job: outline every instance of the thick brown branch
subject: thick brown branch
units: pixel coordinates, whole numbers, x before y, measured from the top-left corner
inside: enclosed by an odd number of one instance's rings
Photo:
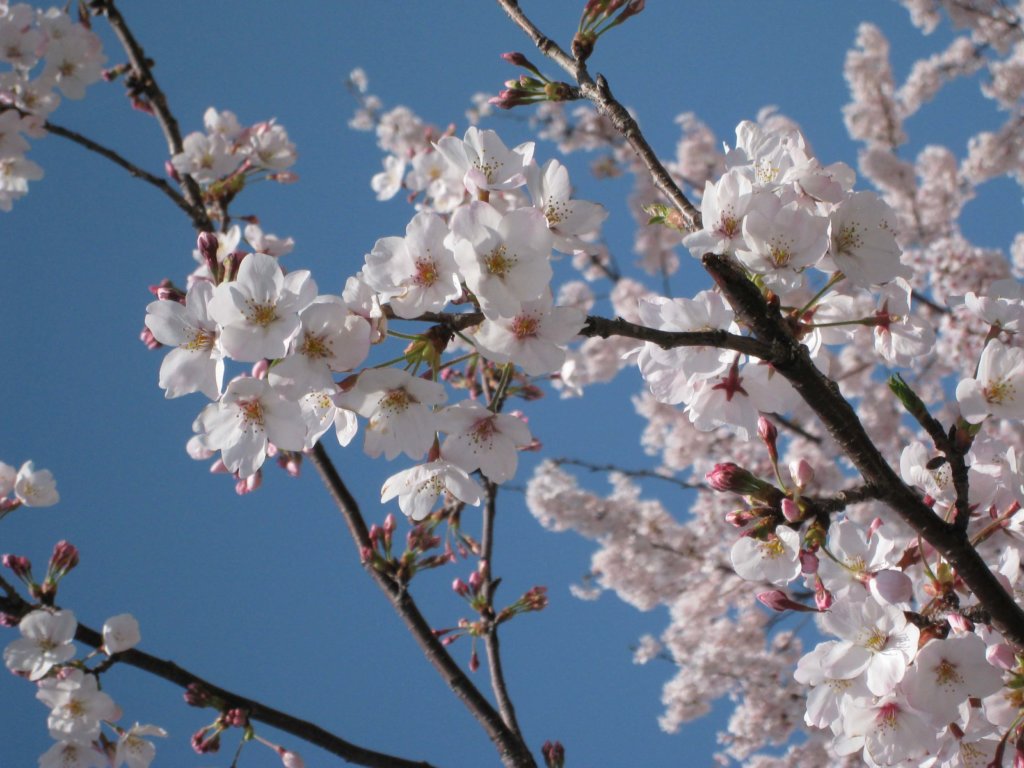
[[[341,738],[318,726],[211,683],[170,661],[156,657],[137,649],[131,649],[112,656],[110,660],[140,669],[185,689],[195,685],[223,701],[225,707],[242,709],[248,713],[249,718],[290,734],[341,758],[347,762],[372,768],[435,768],[426,761],[414,761],[367,749]],[[8,597],[0,599],[0,612],[19,618],[34,607],[15,594],[8,591]],[[79,623],[74,639],[93,648],[99,648],[104,644],[100,632]]]
[[[388,597],[396,611],[430,663],[480,724],[496,747],[506,768],[536,768],[536,763],[522,739],[507,726],[501,716],[473,684],[440,642],[404,586],[388,575],[372,567],[368,560],[366,569],[377,585]],[[318,443],[312,454],[312,461],[339,510],[360,553],[372,549],[369,532],[357,502],[340,477],[322,445]]]
[[[768,305],[757,288],[727,256],[705,254],[703,264],[730,302],[740,321],[749,327],[755,337],[769,347],[771,352],[768,362],[789,381],[822,422],[833,438],[855,465],[867,483],[877,489],[879,496],[901,519],[933,546],[956,569],[958,574],[982,604],[990,611],[994,625],[1019,648],[1024,648],[1024,611],[1002,587],[966,537],[966,532],[942,520],[899,477],[868,436],[851,405],[841,394],[837,385],[816,367],[807,349],[793,337],[777,311]]]
[[[599,74],[595,78],[590,75],[585,64],[575,59],[542,33],[522,11],[517,0],[498,0],[499,4],[514,23],[528,35],[540,52],[556,63],[575,79],[578,84],[581,95],[593,102],[600,112],[611,120],[616,129],[625,137],[650,173],[656,186],[683,215],[687,230],[694,231],[701,229],[701,214],[679,188],[646,140],[633,117],[613,96],[605,79]]]

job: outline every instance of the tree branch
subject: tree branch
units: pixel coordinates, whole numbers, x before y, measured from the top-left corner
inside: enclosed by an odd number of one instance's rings
[[[510,730],[522,738],[521,731],[516,718],[514,706],[509,695],[503,671],[498,634],[498,626],[494,622],[495,614],[493,600],[498,582],[492,578],[494,524],[496,513],[497,485],[488,479],[485,485],[486,495],[484,508],[481,541],[481,561],[487,565],[482,589],[486,598],[488,626],[483,639],[487,656],[492,690],[495,695],[502,718]]]
[[[93,0],[94,13],[105,16],[119,40],[138,79],[141,90],[148,100],[167,143],[170,156],[183,152],[181,133],[176,119],[169,107],[166,97],[153,75],[150,62],[116,6],[114,0]],[[199,186],[189,174],[181,174],[181,185],[183,196],[190,206],[189,214],[196,231],[213,231],[213,226],[207,214]]]
[[[977,598],[991,613],[993,623],[1012,643],[1024,649],[1024,611],[1003,588],[967,539],[966,532],[942,520],[903,482],[871,440],[850,404],[841,394],[836,383],[827,377],[815,366],[806,347],[794,338],[777,312],[768,305],[758,289],[727,256],[704,254],[703,264],[728,299],[738,317],[771,352],[768,362],[789,381],[822,422],[833,438],[855,465],[867,483],[877,489],[879,496],[902,520],[925,539],[950,563]]]
[[[514,23],[528,35],[541,53],[548,57],[574,78],[578,85],[580,94],[595,104],[599,112],[609,118],[615,127],[632,147],[651,174],[655,185],[673,204],[683,216],[687,229],[692,232],[702,229],[701,214],[680,189],[645,139],[635,120],[624,107],[614,98],[604,77],[599,74],[595,78],[590,75],[585,64],[569,55],[556,43],[545,36],[520,9],[518,0],[497,0],[499,4]]]
[[[414,761],[364,748],[333,734],[319,726],[213,684],[170,661],[159,658],[137,649],[130,649],[113,655],[110,661],[124,664],[140,669],[185,689],[195,685],[222,700],[226,708],[244,710],[250,719],[263,723],[323,749],[351,763],[372,768],[435,768],[426,761]],[[8,597],[0,597],[0,611],[20,619],[35,607],[16,594],[5,589]],[[93,648],[101,648],[104,642],[101,633],[79,622],[74,639]]]
[[[388,597],[396,611],[431,664],[483,728],[500,753],[501,759],[506,768],[536,768],[536,764],[524,741],[507,726],[501,716],[479,691],[449,654],[437,638],[404,585],[373,567],[368,560],[365,568],[378,586]],[[345,521],[353,540],[360,552],[372,549],[369,532],[357,502],[340,477],[322,445],[318,443],[312,451],[312,461]]]

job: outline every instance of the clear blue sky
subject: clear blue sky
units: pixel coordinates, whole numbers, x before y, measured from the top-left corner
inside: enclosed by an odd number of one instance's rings
[[[99,158],[53,137],[34,143],[30,155],[47,173],[0,223],[0,248],[4,261],[0,323],[6,339],[0,402],[0,460],[16,465],[29,458],[56,473],[63,502],[53,509],[19,511],[0,523],[0,551],[29,555],[42,570],[53,542],[66,538],[81,547],[82,564],[61,589],[60,602],[96,628],[110,615],[131,611],[141,622],[144,647],[222,685],[318,723],[359,744],[456,768],[499,764],[492,746],[426,663],[356,561],[350,540],[310,466],[298,481],[270,468],[262,490],[246,499],[183,452],[201,396],[165,401],[156,383],[161,356],[137,343],[151,284],[167,276],[181,283],[190,266],[194,235],[184,217],[160,195]],[[516,71],[497,57],[504,51],[531,49],[492,2],[205,2],[181,0],[174,3],[124,2],[122,10],[145,47],[184,131],[198,130],[207,106],[233,110],[245,124],[276,116],[298,146],[300,183],[289,187],[265,185],[246,192],[234,211],[258,213],[267,231],[297,239],[287,267],[312,269],[322,291],[338,291],[378,237],[402,233],[412,211],[400,200],[378,204],[368,186],[381,161],[371,136],[346,128],[354,104],[342,85],[349,70],[361,65],[387,105],[408,104],[428,121],[465,127],[463,113],[473,92],[496,92]],[[846,137],[839,111],[847,99],[841,65],[861,19],[875,20],[893,41],[897,75],[948,37],[920,38],[897,3],[747,2],[649,3],[647,11],[601,42],[591,64],[635,111],[657,150],[674,153],[676,114],[693,110],[728,140],[736,123],[772,103],[801,123],[822,161],[856,163],[856,148]],[[548,585],[551,607],[508,624],[502,640],[521,723],[533,748],[552,738],[565,742],[571,767],[708,765],[723,711],[672,736],[658,730],[660,688],[673,672],[663,664],[634,667],[629,646],[643,633],[658,633],[668,621],[662,611],[640,614],[608,595],[594,604],[576,601],[567,590],[588,568],[591,546],[574,536],[545,533],[525,509],[521,495],[509,492],[500,511],[495,569],[504,579],[499,595],[509,599],[536,584]],[[641,384],[630,372],[584,401],[547,400],[529,407],[535,432],[555,454],[634,466],[646,463],[629,397]],[[157,766],[228,766],[234,740],[218,756],[196,757],[187,742],[210,712],[187,709],[174,687],[125,668],[103,678],[126,720],[160,724],[172,733],[158,748]],[[140,165],[159,172],[165,158],[163,141],[152,119],[128,109],[119,87],[99,84],[79,103],[65,102],[52,119],[114,147]],[[31,765],[49,745],[43,708],[27,683],[0,674],[0,765]],[[599,185],[585,178],[585,157],[570,161],[581,197],[601,201],[611,210],[606,232],[621,264],[630,264],[632,235],[621,183]],[[342,452],[331,438],[326,444],[373,522],[385,515],[376,500],[382,480],[399,467],[366,461],[357,447]],[[960,151],[968,129],[956,117],[978,106],[964,87],[940,109],[926,110],[909,128]],[[460,565],[426,577],[416,590],[435,626],[452,625],[465,611],[445,585],[470,567]],[[549,35],[567,45],[583,2],[523,0],[523,7]],[[994,198],[1002,210],[1002,230],[978,223],[978,244],[1005,247],[1021,208],[1007,187]],[[490,122],[511,144],[524,138],[525,110]],[[268,750],[252,745],[240,763],[251,768],[281,764]],[[306,745],[286,740],[313,768],[338,762]],[[122,60],[101,20],[111,65]],[[686,498],[666,496],[667,503],[684,515]],[[555,148],[540,142],[537,158],[554,157]],[[693,293],[704,285],[675,285],[677,293]],[[469,646],[460,640],[455,655],[468,660]]]

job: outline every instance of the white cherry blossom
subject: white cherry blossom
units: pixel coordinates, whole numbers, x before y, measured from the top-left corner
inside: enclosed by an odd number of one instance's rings
[[[317,296],[317,288],[308,271],[303,270],[284,275],[276,259],[264,253],[251,253],[243,259],[235,280],[218,285],[209,304],[209,315],[222,326],[221,343],[228,356],[240,362],[255,362],[263,358],[282,358],[287,355],[289,345],[301,329],[299,315]]]
[[[44,678],[54,666],[67,662],[76,655],[73,640],[78,625],[73,612],[66,610],[57,611],[35,610],[25,615],[18,624],[22,637],[9,643],[4,651],[4,662],[11,671],[17,673],[27,673],[31,682]]]
[[[457,499],[471,505],[478,506],[484,490],[464,470],[444,460],[439,460],[400,471],[388,479],[384,484],[381,491],[381,502],[386,503],[397,496],[401,511],[415,521],[423,520],[432,511],[438,500],[444,493],[449,493]]]

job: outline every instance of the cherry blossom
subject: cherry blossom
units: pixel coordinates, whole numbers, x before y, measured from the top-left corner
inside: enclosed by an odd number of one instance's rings
[[[198,280],[189,288],[184,304],[171,300],[156,301],[147,306],[146,326],[161,344],[175,347],[166,355],[160,369],[159,384],[169,399],[198,391],[215,401],[220,395],[224,373],[223,352],[219,343],[220,330],[218,324],[209,317],[208,306],[214,294],[214,285]]]
[[[452,137],[442,137],[436,144],[437,149],[453,167],[464,174],[463,182],[470,193],[475,195],[480,192],[511,189],[526,184],[526,171],[533,159],[534,143],[527,142],[509,150],[493,130],[481,130],[470,126],[462,140]]]
[[[252,253],[243,260],[235,280],[218,285],[209,303],[209,315],[222,326],[221,343],[229,357],[242,362],[254,362],[262,358],[282,358],[286,356],[289,344],[299,333],[301,326],[299,315],[315,298],[317,289],[308,271],[302,270],[284,275],[276,259],[263,253]]]
[[[51,472],[45,469],[36,470],[32,461],[26,461],[20,468],[15,478],[13,490],[18,499],[28,507],[45,507],[55,505],[59,500],[59,494],[56,489],[56,482]]]
[[[421,211],[410,221],[404,238],[391,237],[378,240],[367,257],[363,275],[368,284],[381,294],[381,299],[389,302],[396,315],[403,318],[413,318],[425,312],[442,310],[447,302],[462,294],[453,254],[445,244],[448,229],[443,220],[435,214]]]
[[[997,339],[992,339],[986,346],[981,356],[976,377],[961,380],[956,389],[956,396],[963,418],[972,423],[978,423],[991,416],[999,418],[1024,418],[1024,350],[1017,347],[1008,347]]]
[[[438,460],[403,470],[390,477],[384,484],[381,491],[381,502],[385,503],[397,497],[401,511],[415,522],[424,519],[432,510],[441,496],[448,493],[461,501],[475,506],[479,505],[483,490],[464,470],[446,461]]]
[[[288,450],[303,450],[305,431],[299,407],[295,402],[288,400],[268,383],[260,379],[241,377],[231,381],[219,401],[206,406],[194,422],[193,429],[201,438],[203,446],[210,450],[220,450],[222,460],[228,469],[242,477],[251,477],[262,465],[272,442],[276,447]]]
[[[73,613],[67,610],[58,611],[36,610],[27,614],[18,624],[22,637],[10,643],[4,650],[4,660],[7,668],[16,673],[27,673],[30,680],[36,681],[45,677],[54,666],[67,662],[76,655],[73,643],[77,622]]]
[[[390,460],[403,453],[415,460],[422,458],[435,438],[436,416],[430,408],[444,402],[446,394],[442,385],[416,377],[398,369],[372,369],[361,372],[353,387],[335,396],[335,403],[368,419],[365,435],[364,450],[371,457],[383,455]]]
[[[515,475],[518,458],[518,450],[527,446],[532,439],[529,429],[521,419],[509,414],[495,413],[473,401],[463,401],[443,410],[438,416],[438,427],[448,434],[441,446],[441,457],[468,472],[479,469],[493,483],[502,483]]]

